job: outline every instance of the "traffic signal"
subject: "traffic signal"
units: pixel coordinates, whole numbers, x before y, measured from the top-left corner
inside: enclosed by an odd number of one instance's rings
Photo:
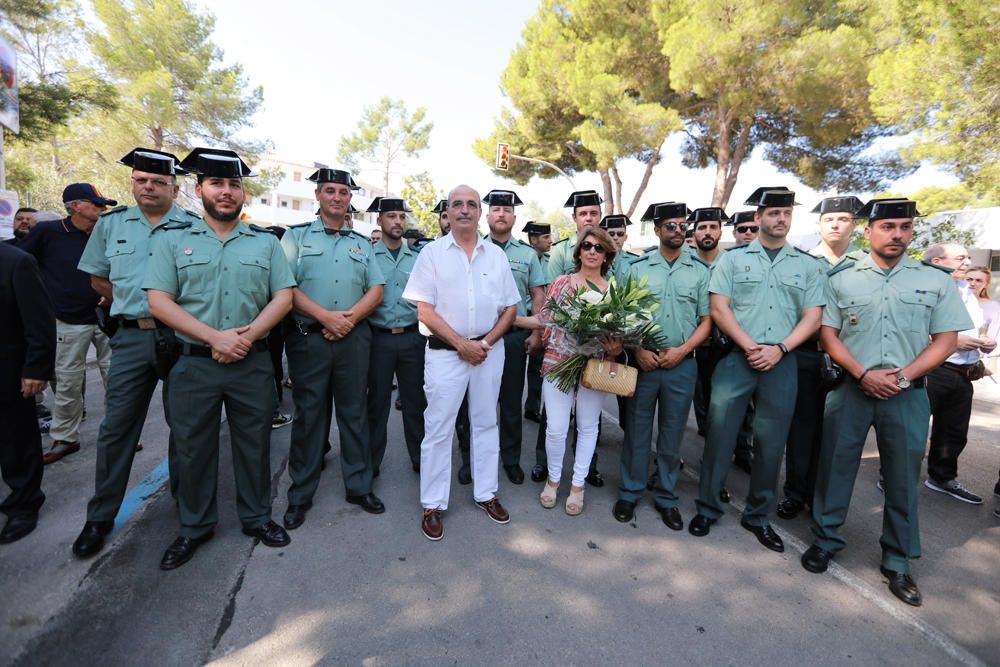
[[[508,170],[509,162],[509,144],[505,143],[497,143],[496,165],[496,169],[505,171]]]

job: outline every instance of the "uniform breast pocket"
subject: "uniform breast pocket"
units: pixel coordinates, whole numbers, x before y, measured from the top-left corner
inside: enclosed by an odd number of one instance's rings
[[[745,272],[743,273],[736,273],[733,278],[733,307],[737,309],[753,307],[764,278],[763,274],[758,272]]]
[[[239,286],[241,290],[258,296],[266,297],[269,293],[270,279],[270,265],[269,258],[254,256],[240,256],[238,260],[238,274]]]
[[[219,278],[215,271],[210,266],[210,258],[206,255],[184,255],[177,259],[176,265],[178,277],[178,284],[180,292],[184,294],[196,294],[205,292]]]
[[[363,289],[367,286],[367,277],[368,267],[367,258],[355,252],[349,252],[348,255],[352,261],[350,262],[351,278],[352,284]]]
[[[917,292],[900,294],[899,299],[904,310],[902,320],[904,324],[908,322],[910,331],[927,334],[929,332],[932,306],[937,302],[937,293],[918,290]]]
[[[842,331],[853,333],[860,333],[870,329],[876,316],[872,303],[874,298],[870,295],[857,295],[855,296],[845,296],[838,300],[837,306],[840,311],[842,322],[841,327]]]
[[[322,271],[325,257],[323,249],[304,245],[300,247],[298,266],[295,278],[300,282],[319,278]]]
[[[108,248],[106,255],[110,266],[109,275],[109,279],[113,282],[124,279],[130,276],[135,272],[136,254],[136,248],[134,244],[116,244]]]
[[[801,275],[784,275],[780,279],[784,294],[790,307],[801,310],[804,300],[806,281],[805,277]]]
[[[510,266],[513,277],[518,288],[522,293],[526,293],[528,290],[528,282],[529,268],[527,265],[519,263],[511,263]]]

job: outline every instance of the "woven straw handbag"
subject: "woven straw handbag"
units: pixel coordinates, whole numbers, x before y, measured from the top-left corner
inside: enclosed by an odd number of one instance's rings
[[[630,397],[634,395],[637,379],[637,369],[613,360],[598,358],[591,358],[587,362],[582,375],[581,384],[591,390],[609,393],[624,397]]]

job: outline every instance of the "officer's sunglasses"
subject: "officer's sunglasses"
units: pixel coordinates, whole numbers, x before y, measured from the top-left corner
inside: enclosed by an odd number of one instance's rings
[[[746,226],[737,226],[735,229],[736,232],[741,234],[746,233],[756,233],[759,231],[759,227],[755,225],[750,225]]]
[[[687,229],[687,223],[683,222],[667,222],[656,225],[668,231],[674,231],[678,230],[683,231]]]
[[[581,251],[590,251],[592,250],[600,254],[605,254],[606,250],[603,246],[597,243],[593,243],[589,241],[586,241],[580,244]]]

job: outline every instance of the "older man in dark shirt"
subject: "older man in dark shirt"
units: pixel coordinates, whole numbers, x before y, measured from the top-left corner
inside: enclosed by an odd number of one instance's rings
[[[54,443],[44,456],[46,465],[79,450],[79,429],[83,412],[83,386],[85,378],[87,353],[91,343],[95,347],[102,378],[106,378],[110,360],[109,339],[98,329],[95,311],[101,297],[91,288],[89,275],[76,269],[91,232],[103,210],[118,203],[106,198],[91,184],[75,183],[64,188],[63,199],[69,216],[61,220],[39,222],[17,247],[34,256],[38,262],[45,288],[55,313],[57,340],[54,382],[55,398],[50,435]]]

